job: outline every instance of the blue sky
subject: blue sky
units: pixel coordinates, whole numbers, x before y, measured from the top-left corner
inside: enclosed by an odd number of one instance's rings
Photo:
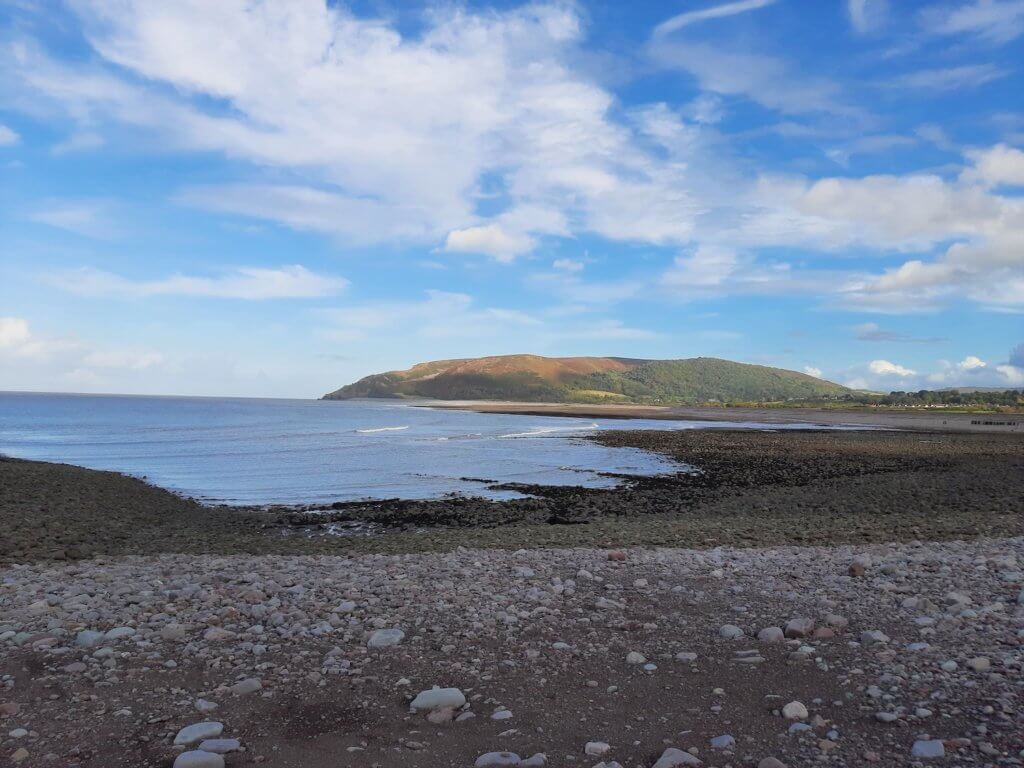
[[[430,359],[512,353],[676,358],[708,355],[803,370],[843,383],[884,390],[961,385],[1024,386],[1024,0],[925,2],[870,0],[487,4],[202,0],[5,0],[0,12],[0,389],[313,397],[369,373]]]

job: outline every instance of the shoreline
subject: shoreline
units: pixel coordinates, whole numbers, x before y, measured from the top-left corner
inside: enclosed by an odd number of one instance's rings
[[[998,434],[1024,434],[1024,414],[989,414],[954,412],[895,411],[848,409],[727,407],[663,406],[632,404],[607,404],[537,403],[509,401],[428,401],[413,405],[419,407],[515,415],[619,419],[641,419],[683,421],[728,422],[737,423],[736,429],[743,429],[742,423],[761,424],[807,424],[812,426],[840,426],[895,429],[929,432],[968,432]]]
[[[615,489],[505,484],[494,487],[528,494],[523,498],[499,501],[467,496],[427,500],[390,499],[299,507],[243,508],[207,505],[121,474],[22,460],[0,460],[0,525],[8,534],[0,539],[0,563],[168,553],[341,554],[448,551],[461,547],[494,548],[600,546],[780,546],[790,544],[841,544],[1024,535],[1024,443],[1013,435],[880,431],[718,430],[629,430],[601,432],[587,437],[603,444],[658,452],[701,472],[631,478]]]

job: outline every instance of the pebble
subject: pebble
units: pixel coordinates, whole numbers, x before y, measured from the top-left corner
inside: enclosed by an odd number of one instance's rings
[[[93,630],[82,630],[76,635],[75,642],[75,646],[83,648],[91,648],[97,646],[103,642],[104,638],[104,634]]]
[[[632,665],[637,665],[646,663],[646,657],[638,652],[632,651],[627,654],[626,659],[626,663]]]
[[[740,627],[730,624],[726,624],[721,627],[719,631],[719,635],[721,638],[729,640],[736,639],[743,636],[744,632]]]
[[[809,636],[814,629],[815,623],[813,619],[807,618],[795,618],[786,623],[784,633],[786,638],[803,638]]]
[[[677,768],[680,766],[698,766],[702,765],[702,761],[692,754],[673,747],[666,749],[651,768]]]
[[[868,630],[860,634],[860,642],[865,645],[878,644],[885,644],[889,642],[890,638],[883,632],[879,630]]]
[[[376,630],[370,636],[367,642],[367,646],[371,648],[381,648],[394,646],[400,643],[404,638],[405,634],[401,629],[393,628]]]
[[[732,749],[735,745],[735,738],[731,735],[721,735],[710,739],[710,744],[713,748],[720,749]]]
[[[223,738],[219,739],[207,739],[202,741],[198,746],[198,750],[219,754],[225,754],[236,751],[241,750],[241,743],[239,739],[231,738]]]
[[[808,718],[809,714],[807,707],[802,703],[798,701],[792,701],[784,706],[782,710],[783,717],[792,720],[804,720]]]
[[[942,758],[945,757],[945,750],[943,741],[935,739],[929,740],[921,739],[914,742],[912,747],[911,754],[914,757],[928,759]]]
[[[758,640],[765,643],[779,643],[784,642],[785,638],[784,630],[776,626],[771,627],[767,627],[759,631],[757,637]]]
[[[230,686],[229,691],[235,696],[241,696],[251,694],[260,691],[263,687],[260,679],[254,678],[246,678]]]
[[[757,768],[787,768],[786,764],[774,757],[769,756],[762,759],[758,764]]]
[[[588,742],[585,746],[584,751],[586,755],[593,757],[602,757],[611,751],[611,746],[604,742]]]

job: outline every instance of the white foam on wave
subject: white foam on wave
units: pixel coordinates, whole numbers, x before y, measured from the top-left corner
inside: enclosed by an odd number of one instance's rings
[[[358,433],[363,434],[368,434],[393,431],[398,431],[407,430],[409,426],[391,426],[389,427],[384,427],[361,429],[354,430]]]
[[[535,437],[553,433],[564,432],[572,432],[587,431],[600,428],[596,422],[586,426],[582,425],[563,427],[537,427],[528,432],[503,434],[498,437],[503,439],[510,438],[524,438]]]

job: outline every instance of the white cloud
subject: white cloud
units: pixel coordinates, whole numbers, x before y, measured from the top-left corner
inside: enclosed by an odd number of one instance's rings
[[[990,43],[1003,44],[1009,42],[1024,33],[1024,0],[976,0],[969,2],[928,8],[922,13],[926,30],[935,35],[972,35]]]
[[[987,364],[976,356],[968,356],[956,365],[962,371],[974,371],[984,369]]]
[[[531,251],[535,244],[534,239],[527,235],[508,232],[496,223],[449,231],[445,243],[444,250],[450,252],[478,253],[491,256],[499,261],[506,262],[512,261],[515,257]]]
[[[134,299],[168,295],[255,300],[323,297],[336,295],[347,289],[348,281],[341,277],[317,274],[300,265],[292,265],[276,268],[242,267],[216,277],[203,277],[178,275],[156,280],[133,280],[116,274],[88,268],[77,269],[51,275],[49,281],[66,291],[80,295]]]
[[[63,65],[23,41],[2,62],[23,85],[22,99],[64,109],[87,131],[107,121],[155,135],[168,150],[214,152],[267,171],[263,179],[185,190],[178,199],[213,211],[262,218],[363,243],[401,241],[447,243],[450,249],[476,249],[507,260],[531,248],[539,236],[591,231],[612,239],[680,243],[690,236],[700,206],[689,201],[687,168],[647,148],[649,124],[616,120],[613,97],[573,64],[582,36],[578,15],[570,4],[532,4],[509,10],[476,12],[449,6],[431,11],[418,34],[404,34],[386,20],[361,18],[345,7],[313,0],[284,4],[225,2],[211,6],[176,0],[156,6],[140,0],[79,0],[74,3],[101,63]],[[499,176],[509,196],[508,210],[492,218],[476,215],[482,177]]]
[[[1000,365],[995,368],[1003,378],[1007,386],[1012,387],[1020,387],[1024,386],[1024,366]]]
[[[916,371],[907,368],[898,364],[885,360],[874,360],[869,363],[868,367],[871,372],[880,376],[894,376],[904,378],[916,375]]]
[[[19,134],[12,129],[5,125],[0,124],[0,147],[16,145],[19,142],[20,138]]]
[[[823,373],[822,369],[816,367],[810,366],[804,366],[803,371],[807,374],[816,378],[821,378]]]
[[[654,34],[659,36],[669,34],[687,26],[709,20],[724,18],[767,7],[774,4],[778,0],[736,0],[736,1],[695,11],[688,11],[677,15],[659,24],[654,30]]]
[[[13,348],[18,347],[24,344],[28,341],[30,336],[28,323],[25,319],[14,317],[0,317],[0,348]]]
[[[150,351],[99,349],[72,338],[38,336],[32,332],[28,321],[24,318],[6,317],[0,319],[0,366],[10,383],[5,386],[16,386],[17,377],[30,370],[47,370],[54,379],[54,385],[66,377],[70,382],[87,378],[95,380],[98,369],[119,370],[143,370],[161,365],[164,361],[161,354]],[[4,381],[0,380],[0,390],[5,387]]]
[[[999,144],[987,149],[969,149],[966,154],[973,165],[962,174],[968,180],[978,180],[990,186],[1003,185],[1024,186],[1024,151],[1003,144]]]
[[[687,291],[721,286],[739,269],[739,257],[732,249],[714,246],[701,246],[691,255],[676,257],[673,268],[664,274],[663,281],[666,285]]]

